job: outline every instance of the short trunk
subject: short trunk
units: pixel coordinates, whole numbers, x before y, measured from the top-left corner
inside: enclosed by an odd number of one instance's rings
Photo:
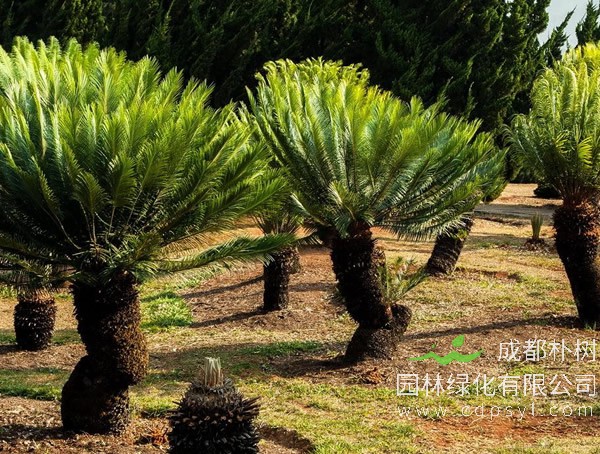
[[[579,317],[584,326],[600,329],[600,268],[598,262],[598,251],[600,243],[600,210],[596,204],[587,203],[579,204],[565,204],[556,209],[554,216],[554,225],[556,232],[556,248],[565,268],[566,273],[569,279],[573,296],[577,307]]]
[[[272,254],[273,258],[271,262],[264,266],[264,276],[263,274],[264,285],[263,306],[265,311],[271,311],[282,310],[288,307],[289,301],[289,287],[290,275],[293,269],[295,256],[298,253],[292,248],[287,248]]]
[[[410,321],[410,311],[407,307],[390,304],[384,297],[381,275],[381,269],[386,266],[384,251],[375,246],[370,230],[364,229],[347,238],[335,238],[332,242],[332,250],[331,254],[334,270],[338,283],[338,289],[345,302],[348,312],[359,325],[347,349],[345,359],[351,362],[372,358],[391,358],[396,350],[399,342]]]
[[[347,362],[356,362],[365,360],[370,358],[385,359],[392,359],[399,343],[410,322],[412,316],[412,312],[407,306],[394,304],[392,308],[393,319],[386,326],[379,328],[366,328],[359,325],[346,349],[345,358]]]
[[[466,240],[471,231],[473,224],[473,220],[470,216],[463,219],[464,223],[464,227],[451,229],[450,231],[437,237],[434,248],[425,268],[425,272],[430,276],[450,275],[455,269]]]
[[[14,326],[16,338],[16,342],[19,348],[30,351],[36,351],[45,349],[50,345],[54,328],[57,309],[54,299],[47,292],[33,292],[29,294],[18,294],[18,303],[15,308],[14,315]]]
[[[79,333],[86,347],[87,355],[80,360],[63,388],[61,407],[63,425],[66,430],[90,433],[119,433],[127,426],[129,419],[128,388],[142,380],[146,373],[148,362],[148,355],[144,338],[140,328],[141,317],[138,295],[134,278],[130,274],[122,273],[115,276],[107,286],[96,287],[79,284],[73,285],[73,294]]]

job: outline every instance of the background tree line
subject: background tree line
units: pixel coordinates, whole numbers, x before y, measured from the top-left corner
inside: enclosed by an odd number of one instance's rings
[[[62,40],[73,37],[84,43],[93,41],[125,51],[132,60],[147,54],[154,55],[163,68],[178,67],[188,76],[207,80],[215,85],[213,102],[220,105],[243,98],[246,86],[255,86],[254,75],[266,61],[282,58],[299,59],[320,56],[349,63],[361,63],[370,70],[374,82],[405,99],[417,94],[428,104],[443,96],[450,113],[483,119],[485,129],[493,131],[514,113],[524,111],[534,76],[552,58],[560,55],[565,36],[560,27],[545,44],[540,45],[536,36],[547,28],[548,21],[547,8],[551,0],[486,0],[482,2],[467,0],[394,1],[389,0],[152,0],[145,2],[130,0],[50,0],[0,0],[1,45],[8,47],[15,36],[25,35],[33,40],[56,36]],[[589,23],[586,34],[593,35],[593,26]]]

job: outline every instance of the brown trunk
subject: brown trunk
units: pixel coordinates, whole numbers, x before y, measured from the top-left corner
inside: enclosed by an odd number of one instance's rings
[[[437,237],[434,248],[425,268],[425,272],[429,275],[433,276],[448,275],[452,273],[455,269],[466,240],[473,226],[473,220],[470,216],[463,219],[464,227],[454,228],[448,232]]]
[[[88,354],[79,361],[64,387],[62,394],[61,411],[64,428],[71,431],[91,433],[118,433],[124,430],[129,421],[128,394],[129,386],[139,383],[146,373],[148,362],[148,355],[144,338],[140,328],[141,316],[137,290],[134,277],[127,273],[121,273],[113,278],[108,285],[100,287],[75,284],[73,288],[75,311],[78,322],[78,329]]]
[[[331,255],[334,270],[338,283],[338,289],[345,302],[348,312],[359,325],[347,348],[345,357],[347,361],[353,362],[371,358],[391,358],[410,320],[410,310],[406,307],[392,304],[385,299],[382,286],[381,269],[386,266],[384,251],[376,247],[369,228],[358,228],[347,238],[333,238]]]
[[[556,232],[556,248],[565,268],[566,273],[569,279],[573,296],[577,307],[579,318],[583,325],[596,329],[600,329],[600,268],[598,262],[598,250],[600,243],[600,210],[596,203],[586,203],[572,204],[566,203],[558,208],[554,215],[554,225]]]
[[[294,254],[294,248],[286,248],[272,254],[273,260],[264,266],[264,271],[263,278],[264,284],[263,305],[264,311],[273,311],[282,310],[288,307],[289,301],[289,285],[290,277],[294,264],[294,255],[297,255],[297,250]]]
[[[31,292],[18,294],[18,303],[15,308],[14,315],[14,326],[16,338],[16,342],[19,348],[30,351],[36,351],[45,349],[50,345],[54,328],[57,308],[54,300],[49,293],[42,291],[35,291]]]

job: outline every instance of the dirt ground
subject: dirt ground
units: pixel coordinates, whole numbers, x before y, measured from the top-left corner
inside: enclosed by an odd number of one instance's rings
[[[434,375],[466,374],[496,376],[504,374],[600,374],[598,362],[576,362],[572,357],[560,362],[512,363],[498,359],[500,345],[512,339],[525,344],[529,339],[560,340],[571,346],[581,339],[600,342],[599,333],[579,327],[565,274],[552,246],[552,228],[548,223],[541,232],[549,247],[533,252],[523,247],[531,232],[527,219],[502,215],[500,220],[480,213],[454,276],[427,280],[406,296],[402,303],[410,306],[415,315],[394,360],[345,366],[338,360],[355,327],[336,296],[335,282],[327,249],[309,246],[301,250],[302,271],[292,277],[290,309],[265,315],[260,309],[262,296],[261,265],[251,265],[216,276],[195,288],[185,288],[180,291],[192,310],[194,321],[191,327],[148,333],[152,369],[147,380],[132,391],[136,414],[128,432],[122,437],[66,436],[60,431],[59,404],[46,397],[31,398],[32,389],[59,393],[61,384],[84,351],[77,339],[68,298],[59,299],[58,342],[44,353],[16,352],[10,341],[12,300],[0,299],[0,389],[0,452],[48,452],[139,453],[165,451],[167,423],[164,410],[151,415],[156,402],[173,403],[196,374],[202,356],[218,355],[245,395],[261,397],[262,452],[270,454],[311,452],[326,453],[413,453],[429,452],[594,453],[600,439],[600,407],[596,398],[557,403],[593,406],[598,414],[591,417],[526,416],[521,420],[514,418],[465,418],[454,414],[442,417],[399,417],[396,407],[415,404],[414,400],[395,396],[397,374]],[[465,351],[484,351],[476,362],[441,365],[406,360],[424,354],[435,344],[444,352],[457,335],[466,336]],[[432,247],[432,242],[413,243],[395,240],[388,232],[376,232],[390,262],[398,257],[412,258],[417,265],[425,263]],[[513,206],[539,206],[550,211],[557,201],[530,200],[531,185],[511,185],[500,200],[491,205],[513,212]],[[419,398],[418,405],[444,405],[455,410],[466,403],[459,399]],[[530,404],[530,399],[496,400],[472,400],[467,403],[484,406]],[[21,378],[27,386],[20,396],[1,396]],[[536,402],[546,411],[550,400]]]
[[[555,199],[544,199],[535,197],[533,192],[537,185],[535,184],[512,184],[507,186],[502,195],[491,204],[482,204],[477,207],[475,211],[481,217],[520,218],[530,219],[533,214],[537,213],[541,214],[548,220],[550,220],[554,210],[561,202]]]

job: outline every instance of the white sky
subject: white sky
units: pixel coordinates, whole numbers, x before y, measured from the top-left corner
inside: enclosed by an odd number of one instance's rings
[[[548,10],[550,18],[549,24],[550,30],[560,24],[568,12],[575,9],[575,12],[566,31],[569,36],[569,44],[572,46],[576,45],[577,41],[575,34],[575,26],[585,14],[585,10],[588,0],[552,0],[551,4]],[[540,37],[542,42],[546,40],[549,33],[545,33]]]

